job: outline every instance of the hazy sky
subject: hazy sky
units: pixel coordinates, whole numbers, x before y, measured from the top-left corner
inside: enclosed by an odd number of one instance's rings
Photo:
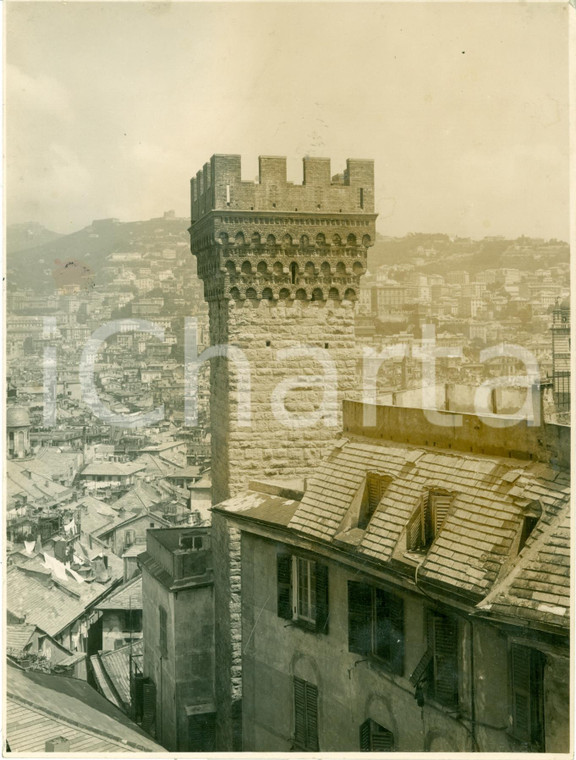
[[[378,228],[383,234],[435,231],[474,236],[527,234],[568,239],[568,5],[551,3],[187,3],[9,2],[7,14],[7,223],[35,220],[59,232],[73,231],[100,217],[115,216],[126,221],[157,216],[169,209],[188,217],[189,179],[213,153],[242,153],[244,179],[256,177],[258,154],[288,155],[289,179],[301,183],[301,160],[304,155],[331,156],[333,174],[341,170],[347,157],[375,158]]]

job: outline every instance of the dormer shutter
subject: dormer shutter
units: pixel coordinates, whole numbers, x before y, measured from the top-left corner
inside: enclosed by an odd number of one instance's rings
[[[433,498],[433,509],[434,513],[433,517],[434,527],[434,537],[437,536],[450,508],[452,500],[451,494],[438,493],[434,493]]]

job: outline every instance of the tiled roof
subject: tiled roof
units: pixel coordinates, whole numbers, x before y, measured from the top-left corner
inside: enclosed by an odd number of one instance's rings
[[[519,617],[546,622],[555,626],[569,627],[570,621],[570,515],[567,509],[548,525],[536,530],[530,540],[520,554],[517,562],[508,574],[504,576],[487,597],[478,605],[478,609],[492,614],[501,614],[511,618]]]
[[[84,476],[91,475],[89,476],[106,475],[111,476],[115,475],[120,476],[127,476],[143,470],[145,466],[143,464],[134,462],[101,462],[99,463],[93,463],[87,466],[82,470],[81,475]]]
[[[11,625],[7,625],[5,630],[6,632],[5,644],[7,649],[21,651],[28,645],[36,629],[36,625],[26,624],[13,624]]]
[[[444,489],[454,494],[452,506],[436,539],[422,560],[418,577],[454,585],[471,594],[485,596],[495,581],[521,528],[525,506],[538,499],[543,509],[542,525],[546,525],[569,501],[569,479],[567,474],[527,461],[415,448],[385,441],[381,443],[353,440],[334,449],[309,481],[307,491],[288,526],[300,533],[331,542],[337,534],[355,496],[364,483],[367,472],[374,471],[388,475],[392,479],[357,549],[359,553],[384,562],[390,561],[405,545],[405,527],[427,489]]]
[[[35,625],[49,635],[54,636],[68,626],[77,618],[95,601],[109,590],[110,586],[98,583],[52,580],[41,581],[28,572],[17,567],[11,567],[6,574],[6,595],[7,609],[19,619],[26,618],[26,622]]]
[[[99,653],[90,658],[95,675],[99,685],[107,699],[122,709],[130,706],[130,657],[141,659],[143,652],[143,640],[140,639],[132,644],[128,644],[113,651]]]
[[[140,575],[135,578],[120,586],[101,602],[96,605],[96,609],[102,610],[107,609],[117,610],[122,609],[126,610],[131,609],[142,609],[142,577]]]
[[[77,679],[39,673],[24,672],[11,666],[7,667],[7,719],[4,733],[12,752],[29,753],[45,752],[46,740],[62,736],[70,741],[70,753],[95,753],[101,756],[106,753],[137,752],[151,752],[156,754],[165,751],[144,733],[141,729],[85,682]]]

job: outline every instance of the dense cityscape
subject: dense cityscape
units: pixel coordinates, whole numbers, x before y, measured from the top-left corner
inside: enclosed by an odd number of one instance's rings
[[[191,182],[192,224],[170,212],[140,223],[101,218],[73,235],[59,236],[34,223],[9,226],[6,337],[6,426],[7,748],[19,752],[404,751],[566,751],[568,739],[570,333],[568,244],[558,240],[490,237],[479,240],[421,233],[390,239],[374,232],[373,163],[349,160],[344,174],[331,176],[326,159],[304,159],[304,185],[286,184],[284,159],[261,157],[258,183],[239,182],[239,156],[215,156]],[[269,397],[288,366],[300,374],[284,407],[301,420],[319,405],[309,365],[282,365],[281,352],[304,344],[330,353],[338,370],[337,427],[315,421],[286,426],[270,412]],[[252,426],[243,429],[237,366],[222,354],[203,362],[188,385],[190,328],[196,353],[224,343],[241,349],[252,367]],[[433,376],[423,350],[434,339]],[[489,392],[479,409],[476,389],[488,382]],[[509,421],[500,428],[489,421],[498,416]],[[92,376],[97,406],[85,379]],[[522,417],[527,403],[536,420]],[[378,356],[376,372],[365,369]]]

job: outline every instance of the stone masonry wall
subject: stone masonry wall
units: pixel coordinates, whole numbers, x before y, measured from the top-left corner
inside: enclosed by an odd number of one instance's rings
[[[238,403],[240,364],[230,359],[220,358],[213,360],[211,379],[211,407],[213,454],[212,465],[214,504],[237,493],[253,478],[298,475],[309,473],[325,455],[341,427],[341,406],[344,397],[351,398],[355,394],[357,352],[355,347],[353,304],[344,302],[286,302],[245,301],[210,304],[211,338],[214,342],[231,344],[240,349],[247,362],[251,384],[249,419]],[[303,347],[315,348],[315,353],[283,358],[279,351]],[[273,406],[274,397],[286,412],[286,419],[276,419]],[[282,385],[289,386],[282,401]],[[306,426],[296,427],[301,422]]]

